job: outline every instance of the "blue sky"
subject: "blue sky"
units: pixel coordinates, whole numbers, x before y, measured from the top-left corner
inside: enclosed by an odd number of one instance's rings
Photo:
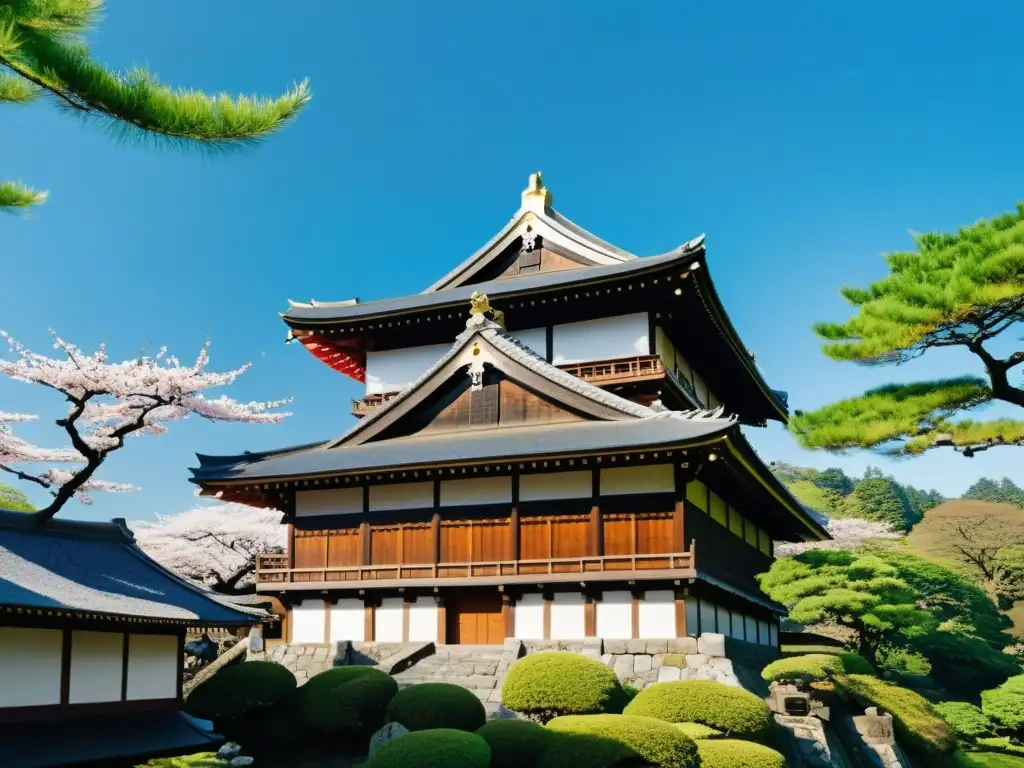
[[[45,349],[49,326],[85,348],[106,340],[116,357],[132,357],[144,343],[189,359],[210,334],[215,369],[252,361],[255,367],[227,392],[240,400],[294,396],[293,417],[280,426],[174,423],[166,436],[141,438],[110,460],[103,477],[143,486],[138,494],[100,496],[93,508],[72,504],[64,514],[88,519],[173,513],[196,503],[186,474],[197,450],[214,453],[275,447],[333,436],[350,425],[349,401],[360,388],[284,340],[286,331],[278,316],[288,300],[373,299],[419,291],[486,241],[515,211],[528,174],[541,168],[560,211],[605,239],[639,254],[660,253],[705,231],[711,269],[730,315],[773,387],[789,390],[793,406],[808,409],[888,380],[936,377],[979,369],[969,357],[939,353],[893,371],[867,370],[826,360],[809,326],[849,315],[836,290],[843,284],[861,285],[886,274],[879,253],[909,247],[908,230],[949,229],[1010,208],[1023,195],[1024,153],[1020,153],[1019,37],[1024,7],[1006,1],[988,4],[984,15],[962,3],[638,3],[585,2],[301,3],[215,3],[191,0],[157,4],[113,0],[93,41],[95,55],[113,66],[148,65],[164,82],[214,91],[277,93],[298,78],[311,77],[315,100],[295,124],[255,150],[218,154],[129,145],[46,104],[3,109],[0,177],[20,179],[51,191],[51,200],[29,219],[0,218],[0,326],[30,345]],[[840,457],[802,452],[780,426],[747,431],[764,458],[860,472],[879,464],[903,481],[957,495],[981,475],[1023,477],[1019,450],[993,450],[969,460],[944,452],[897,464],[863,453]],[[0,380],[0,408],[56,418],[63,406],[51,392]],[[63,444],[58,429],[43,421],[18,432],[45,444]]]

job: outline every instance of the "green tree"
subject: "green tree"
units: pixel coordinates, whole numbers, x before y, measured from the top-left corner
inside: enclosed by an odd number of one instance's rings
[[[1000,359],[990,349],[991,343],[1024,319],[1024,204],[1019,204],[1014,212],[965,227],[953,234],[933,233],[915,236],[916,250],[885,255],[891,274],[865,288],[845,288],[840,292],[858,313],[845,323],[817,323],[814,331],[825,340],[824,353],[835,360],[874,365],[902,363],[940,347],[961,347],[976,355],[987,376],[966,376],[908,384],[890,384],[810,412],[796,412],[789,425],[803,447],[830,450],[877,448],[894,454],[917,455],[937,446],[953,446],[967,457],[995,445],[1024,445],[1024,421],[1008,419],[980,422],[959,417],[989,402],[1002,401],[1024,408],[1024,386],[1014,379],[1015,368],[1024,362],[1024,350]]]
[[[822,490],[834,492],[844,496],[848,495],[854,491],[854,481],[840,469],[836,468],[829,468],[817,474],[813,479],[813,483]]]
[[[945,502],[946,498],[940,493],[934,489],[926,491],[915,488],[912,486],[902,486],[907,499],[911,507],[916,520],[920,520],[926,512]]]
[[[29,501],[23,492],[15,488],[0,483],[0,510],[22,512],[34,512],[36,508]]]
[[[1008,477],[999,482],[988,478],[981,478],[975,483],[963,494],[962,498],[1011,504],[1024,509],[1024,490],[1018,486]]]
[[[103,119],[131,134],[140,132],[179,141],[221,144],[252,141],[271,134],[299,112],[311,96],[306,80],[278,98],[209,96],[197,91],[171,88],[160,83],[147,69],[135,68],[119,74],[94,61],[82,37],[95,24],[105,4],[103,0],[0,0],[0,101],[15,105],[26,104],[45,94],[74,114]],[[46,195],[17,181],[0,182],[0,211],[16,211],[44,202]]]
[[[895,530],[909,530],[921,517],[910,503],[904,490],[892,477],[884,477],[880,469],[868,468],[863,478],[856,483],[854,493],[864,517],[888,523]]]

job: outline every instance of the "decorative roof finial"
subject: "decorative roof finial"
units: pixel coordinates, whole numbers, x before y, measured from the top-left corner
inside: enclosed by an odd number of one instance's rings
[[[552,203],[552,196],[543,183],[542,173],[539,171],[530,175],[527,188],[522,191],[522,208],[537,213],[543,213],[545,207],[550,207]]]
[[[470,312],[470,318],[467,322],[467,327],[483,324],[487,315],[490,314],[494,322],[503,327],[504,327],[504,313],[491,307],[488,296],[480,291],[475,291],[471,294],[470,301],[471,305]]]

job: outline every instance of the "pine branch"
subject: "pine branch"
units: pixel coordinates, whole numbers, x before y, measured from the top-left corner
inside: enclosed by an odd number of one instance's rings
[[[49,193],[34,190],[19,182],[7,181],[0,183],[0,212],[11,213],[22,211],[45,202]]]
[[[39,96],[42,90],[22,77],[11,74],[0,73],[0,102],[21,105],[31,102]]]

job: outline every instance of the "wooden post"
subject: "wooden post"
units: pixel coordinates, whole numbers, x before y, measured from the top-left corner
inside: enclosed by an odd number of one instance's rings
[[[331,610],[332,603],[330,599],[325,598],[323,602],[324,604],[324,638],[323,642],[327,643],[331,642],[330,637],[330,632]]]
[[[584,593],[584,633],[586,637],[596,637],[597,633],[596,624],[596,603],[593,595],[589,593]]]
[[[517,506],[512,506],[510,514],[510,560],[520,560],[520,524],[519,511]]]
[[[445,645],[447,641],[447,625],[446,608],[444,598],[439,594],[434,596],[437,606],[437,645]]]
[[[72,629],[63,629],[62,634],[62,646],[60,688],[60,704],[65,705],[69,704],[72,651]],[[181,656],[183,657],[183,648]],[[179,680],[182,678],[179,674]]]
[[[359,529],[360,545],[360,565],[366,566],[371,564],[371,545],[369,523],[362,522]]]
[[[122,665],[121,688],[120,695],[121,701],[127,701],[128,677],[129,669],[130,647],[130,634],[126,631],[123,635],[122,648]]]
[[[432,515],[431,522],[432,554],[432,563],[436,565],[440,562],[441,544],[441,519],[440,512],[435,510]]]
[[[604,554],[603,527],[602,516],[600,506],[595,504],[591,507],[589,523],[590,533],[590,553],[594,556],[601,556]]]
[[[631,614],[632,632],[631,637],[635,639],[639,638],[639,615],[640,591],[636,590],[631,590]]]
[[[674,506],[673,525],[673,536],[672,540],[673,552],[678,553],[683,551],[685,547],[684,507],[684,503],[682,499],[677,499]]]
[[[677,638],[687,637],[687,622],[685,598],[686,598],[686,590],[683,588],[678,588],[674,590],[675,606],[675,630]]]
[[[185,628],[177,634],[178,656],[177,681],[176,688],[176,697],[180,705],[184,701],[183,689],[184,681],[183,677],[184,673],[184,649],[186,634]],[[248,646],[248,639],[241,641]]]
[[[290,522],[287,526],[287,546],[288,568],[293,570],[294,566],[295,544],[294,525]],[[292,581],[292,574],[288,574],[288,580]]]
[[[364,598],[364,640],[367,642],[373,642],[375,638],[375,617],[374,606],[370,597]]]
[[[410,605],[415,599],[415,598],[407,594],[403,596],[402,611],[402,640],[405,644],[409,642],[410,626]]]
[[[506,639],[514,636],[514,614],[512,597],[507,593],[502,593],[502,612],[504,635]]]
[[[543,639],[550,639],[551,629],[551,607],[552,597],[550,593],[544,592],[542,599],[543,633]]]

